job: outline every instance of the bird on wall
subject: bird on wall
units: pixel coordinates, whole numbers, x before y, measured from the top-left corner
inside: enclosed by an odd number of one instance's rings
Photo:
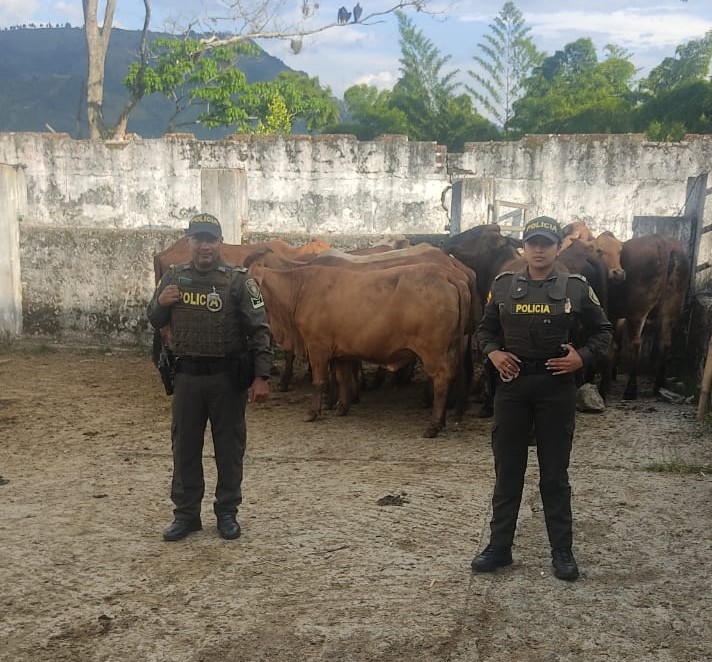
[[[354,6],[353,11],[353,21],[354,23],[358,23],[362,14],[362,9],[359,2]]]

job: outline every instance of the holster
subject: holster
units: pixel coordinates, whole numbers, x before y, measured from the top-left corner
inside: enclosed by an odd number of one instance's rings
[[[247,351],[232,354],[228,357],[230,378],[235,388],[239,390],[247,390],[255,378],[254,359],[253,352]]]
[[[161,350],[157,366],[167,395],[172,395],[174,390],[174,383],[176,368],[176,363],[175,356],[169,349],[164,346]]]

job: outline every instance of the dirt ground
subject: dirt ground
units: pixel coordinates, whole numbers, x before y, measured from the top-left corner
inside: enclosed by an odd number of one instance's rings
[[[575,547],[583,577],[567,584],[552,577],[533,448],[512,567],[484,577],[470,573],[471,557],[487,540],[493,472],[488,422],[469,415],[433,440],[420,437],[429,413],[422,406],[422,384],[368,391],[345,419],[328,412],[316,423],[301,422],[308,392],[304,380],[264,404],[250,406],[241,540],[229,542],[217,537],[211,506],[215,469],[206,444],[207,492],[203,510],[204,530],[177,543],[164,543],[160,532],[171,521],[169,400],[148,357],[134,353],[15,345],[0,355],[0,654],[2,662],[164,661],[179,662],[284,661],[543,661],[582,660],[699,661],[712,659],[711,514],[711,428],[695,421],[694,406],[666,404],[651,398],[622,403],[619,384],[604,414],[579,414],[571,474],[574,493]],[[691,473],[649,470],[654,462]]]

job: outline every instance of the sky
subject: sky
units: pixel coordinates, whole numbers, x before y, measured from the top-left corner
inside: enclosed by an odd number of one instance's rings
[[[606,44],[612,43],[627,49],[642,77],[665,57],[674,56],[676,46],[702,36],[712,28],[712,0],[635,0],[631,1],[601,0],[569,0],[565,3],[548,0],[515,0],[537,47],[550,54],[581,37],[591,37],[601,57]],[[336,27],[304,39],[301,52],[295,56],[286,43],[274,40],[260,41],[263,48],[293,68],[318,77],[321,84],[329,86],[339,98],[349,86],[362,83],[390,89],[398,78],[400,53],[396,18],[388,14],[371,25],[351,24]],[[451,56],[446,67],[460,70],[459,80],[465,83],[471,81],[466,72],[474,66],[472,58],[493,20],[505,4],[505,0],[428,0],[428,13],[408,12],[423,33],[444,56]],[[235,24],[205,22],[206,17],[227,16],[226,0],[151,0],[151,30],[181,29],[190,24],[224,30],[235,30]],[[40,23],[83,25],[82,0],[0,0],[0,28],[29,22]],[[144,0],[118,0],[113,27],[141,29],[144,18]],[[284,26],[301,20],[301,0],[248,0],[241,5],[257,7],[264,1],[277,8]],[[318,3],[319,9],[306,25],[322,25],[335,21],[338,9],[345,0],[309,0]],[[370,13],[383,11],[397,4],[397,0],[360,0],[363,11],[362,20]],[[346,0],[348,10],[354,0]]]

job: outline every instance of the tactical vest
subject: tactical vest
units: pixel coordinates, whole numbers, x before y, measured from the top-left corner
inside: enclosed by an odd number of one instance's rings
[[[220,266],[206,273],[198,272],[190,263],[174,267],[174,275],[171,281],[179,286],[180,298],[171,310],[172,349],[177,356],[224,356],[235,343],[234,305],[229,294],[235,270],[226,266]]]
[[[499,302],[500,322],[504,333],[505,349],[522,358],[537,359],[545,359],[561,355],[561,344],[569,342],[569,332],[574,322],[573,312],[578,312],[578,301],[572,302],[567,296],[567,286],[570,274],[559,272],[554,283],[547,287],[531,286],[524,273],[514,274],[507,296],[503,302]]]

